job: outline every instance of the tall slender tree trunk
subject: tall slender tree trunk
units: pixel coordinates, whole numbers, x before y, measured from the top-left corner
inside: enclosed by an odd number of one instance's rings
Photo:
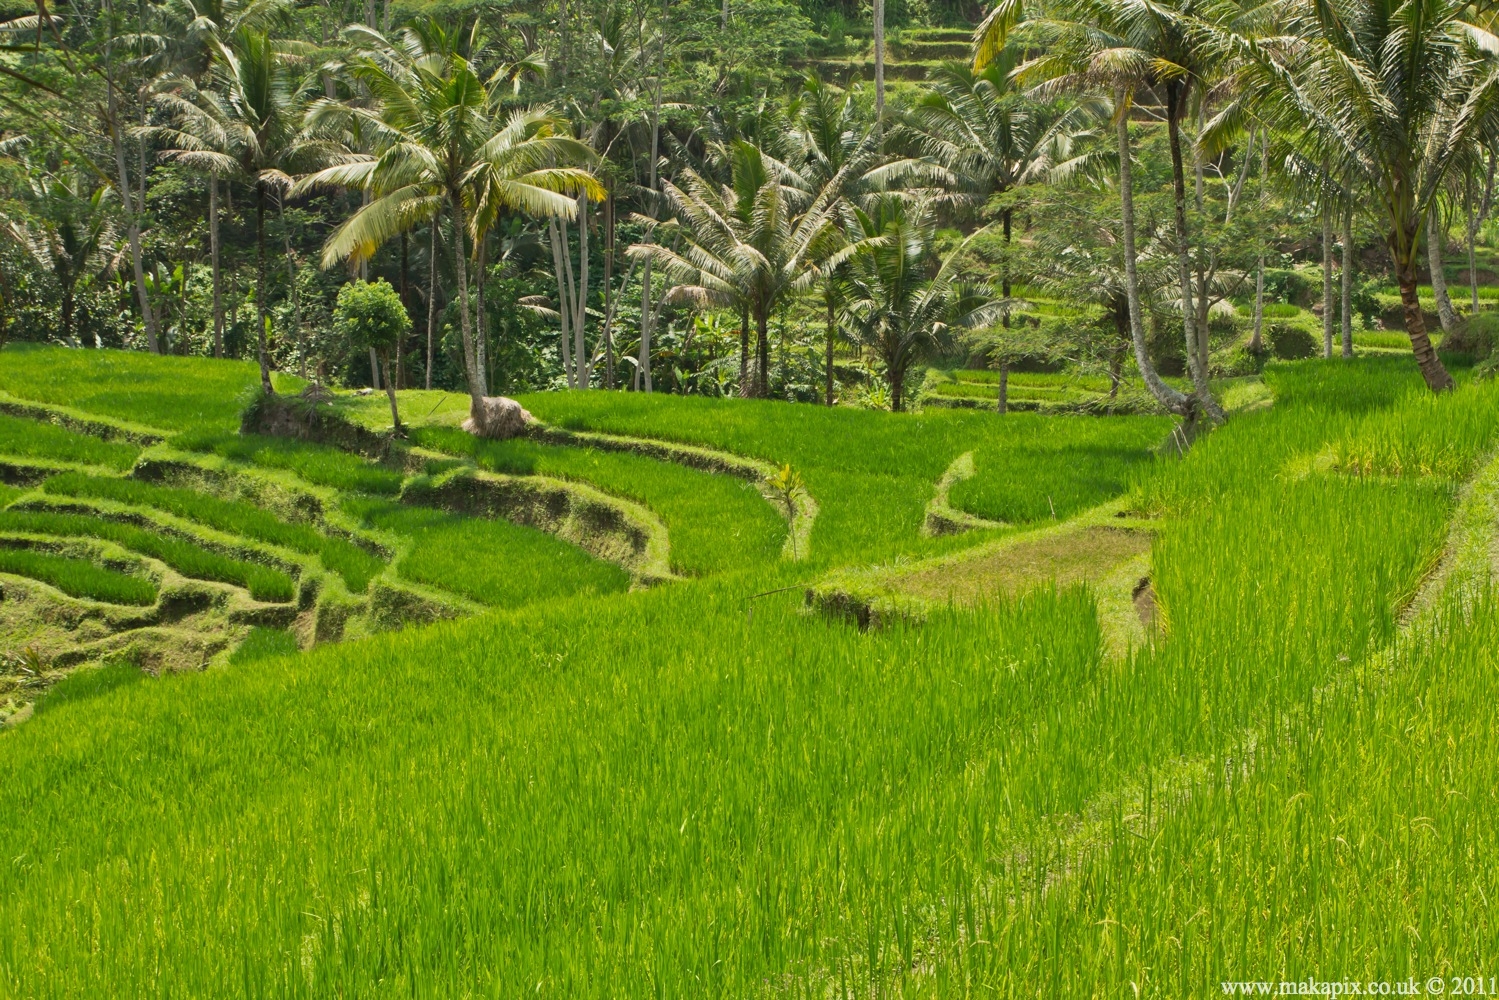
[[[1249,349],[1252,354],[1259,354],[1264,351],[1263,340],[1265,255],[1262,250],[1257,259],[1255,295],[1253,309],[1253,326]],[[1258,199],[1262,209],[1265,201],[1265,182],[1268,166],[1269,135],[1266,135],[1261,147],[1261,163]]]
[[[877,121],[883,118],[885,105],[885,5],[884,0],[873,0],[873,29],[875,72],[875,112]]]
[[[1115,121],[1120,169],[1120,189],[1124,264],[1129,323],[1136,361],[1147,389],[1169,411],[1190,420],[1195,416],[1190,398],[1163,382],[1150,358],[1146,342],[1139,292],[1130,142],[1128,131],[1127,94],[1116,92]]]
[[[478,371],[483,395],[489,395],[489,372],[488,327],[485,290],[488,262],[487,255],[489,238],[487,229],[479,240],[477,249],[476,300],[476,351]]]
[[[768,383],[769,352],[768,335],[768,313],[762,311],[756,316],[757,339],[757,394],[760,399],[769,398]]]
[[[1341,355],[1345,360],[1353,357],[1351,296],[1354,267],[1354,252],[1352,234],[1352,206],[1343,212],[1342,227],[1342,236],[1343,250],[1341,274],[1340,330],[1341,334]]]
[[[284,215],[284,203],[279,203],[278,208],[278,217],[283,231],[284,249],[289,285],[289,294],[293,308],[293,316],[298,362],[298,376],[305,379],[307,370],[306,363],[304,331],[300,306],[300,297],[297,287],[293,252]]]
[[[477,422],[482,410],[483,393],[477,370],[477,362],[468,294],[468,283],[466,254],[465,225],[461,194],[455,189],[449,189],[449,199],[453,223],[454,259],[460,310],[460,326],[466,377],[471,403],[471,414]]]
[[[559,354],[569,389],[577,388],[573,364],[570,332],[572,317],[572,291],[568,273],[567,256],[569,252],[566,224],[563,220],[554,217],[548,220],[548,231],[558,290],[559,341]]]
[[[391,363],[389,351],[385,356],[385,387],[392,415],[393,425],[393,433],[398,436],[402,434],[402,426],[399,417],[395,385],[395,378]]]
[[[399,295],[409,323],[411,311],[409,299],[409,242],[407,230],[402,230],[400,237],[400,274]],[[402,331],[396,347],[396,362],[395,375],[397,388],[407,388],[404,341],[407,331]]]
[[[1440,324],[1444,332],[1450,332],[1456,324],[1457,318],[1448,293],[1443,264],[1443,237],[1438,220],[1439,209],[1434,201],[1428,216],[1427,236],[1428,262],[1431,274],[1431,281],[1436,302]]]
[[[1390,238],[1391,250],[1395,263],[1407,334],[1411,342],[1413,354],[1426,384],[1434,392],[1448,391],[1455,387],[1454,381],[1435,352],[1426,330],[1424,317],[1419,301],[1415,257],[1419,234],[1416,226],[1412,226],[1410,231],[1404,235],[1409,242],[1408,253],[1402,253],[1394,235]]]
[[[750,376],[749,353],[749,315],[747,309],[741,309],[740,322],[740,339],[739,394],[740,398],[750,398],[754,396],[754,388]]]
[[[1479,285],[1476,270],[1476,220],[1472,195],[1472,178],[1470,174],[1464,178],[1464,197],[1467,228],[1466,236],[1469,280],[1471,299],[1471,315],[1476,316],[1479,310]]]
[[[1209,389],[1206,367],[1201,364],[1196,329],[1196,312],[1191,273],[1190,240],[1185,211],[1185,182],[1179,123],[1185,100],[1185,92],[1179,84],[1167,84],[1168,97],[1167,120],[1172,169],[1179,280],[1185,340],[1189,368],[1199,406],[1215,422],[1221,422],[1222,415]]]
[[[111,121],[111,137],[113,142],[120,192],[127,221],[127,233],[131,254],[134,281],[146,336],[148,350],[152,353],[160,353],[156,319],[150,302],[145,279],[139,215],[136,210],[118,118],[118,105],[112,75],[108,76],[108,97]]]
[[[826,298],[827,313],[825,339],[825,400],[826,406],[831,407],[835,405],[834,392],[834,346],[836,327],[836,302],[830,293]]]
[[[427,294],[427,306],[426,363],[425,369],[424,386],[429,391],[432,387],[432,380],[434,360],[438,268],[437,266],[439,213],[433,216],[430,226],[429,278]]]
[[[271,381],[267,342],[267,330],[269,323],[268,307],[266,299],[266,275],[264,222],[265,194],[263,183],[257,182],[256,187],[257,276],[257,288],[256,292],[258,316],[257,351],[262,390],[268,394],[274,393]]]
[[[574,312],[574,357],[577,370],[577,389],[584,390],[590,389],[592,360],[586,345],[586,315],[589,285],[589,272],[590,266],[588,245],[590,204],[586,195],[579,195],[577,204],[579,239],[579,260],[578,281]]]
[[[1011,324],[1011,285],[1010,256],[1012,232],[1012,210],[1007,208],[1002,211],[1002,224],[1004,245],[1003,250],[1004,254],[1001,265],[1001,274],[1002,296],[1005,302],[1002,313],[1002,324],[1004,328],[1009,328]]]
[[[1331,359],[1333,351],[1333,336],[1335,313],[1333,294],[1333,242],[1332,207],[1325,203],[1322,207],[1322,252],[1323,288],[1322,303],[1323,357]]]
[[[612,321],[614,316],[617,294],[622,295],[625,286],[628,282],[628,276],[617,293],[613,285],[615,252],[616,248],[615,213],[615,193],[611,185],[604,204],[605,224],[604,269],[605,309],[605,321],[602,334],[605,369],[605,389],[615,389],[615,367],[612,334]]]
[[[651,342],[654,324],[652,305],[651,258],[647,257],[643,269],[641,330],[634,388],[649,393],[653,391],[651,364]],[[662,102],[662,77],[664,70],[665,28],[668,0],[662,0],[662,24],[657,53],[657,61],[652,99],[650,161],[648,168],[648,188],[652,195],[659,189],[660,117]],[[649,229],[646,236],[647,242],[654,242],[654,231]],[[652,203],[652,214],[656,207]]]
[[[223,358],[224,309],[222,299],[222,288],[220,255],[218,196],[218,180],[216,172],[210,175],[209,222],[212,280],[213,338],[214,358]]]

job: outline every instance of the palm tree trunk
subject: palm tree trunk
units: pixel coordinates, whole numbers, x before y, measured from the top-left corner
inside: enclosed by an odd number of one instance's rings
[[[1332,246],[1333,232],[1331,207],[1324,204],[1322,213],[1323,289],[1322,303],[1323,349],[1323,357],[1328,359],[1332,358],[1333,346],[1334,312],[1333,287],[1333,253]]]
[[[368,348],[371,368],[371,388],[376,391],[380,391],[382,388],[379,359],[375,348],[372,346]]]
[[[1472,178],[1469,174],[1464,181],[1464,195],[1467,229],[1467,246],[1468,266],[1471,301],[1471,315],[1476,316],[1479,310],[1478,280],[1476,273],[1476,221],[1472,196]]]
[[[216,172],[210,175],[209,222],[211,258],[213,309],[213,341],[214,357],[223,358],[224,311],[222,300],[222,290],[220,258],[219,222],[218,199],[218,182]]]
[[[887,374],[891,395],[891,406],[892,412],[903,412],[903,402],[904,368],[897,363],[886,362]]]
[[[293,309],[293,319],[296,339],[298,363],[298,377],[306,379],[305,339],[300,308],[300,298],[297,288],[293,252],[284,215],[284,197],[278,208],[278,217],[283,231],[284,247],[289,284],[289,294]]]
[[[1199,405],[1212,421],[1221,422],[1222,415],[1209,389],[1206,368],[1201,363],[1196,330],[1196,313],[1191,272],[1189,235],[1185,212],[1185,182],[1179,123],[1186,93],[1179,84],[1171,83],[1167,87],[1168,95],[1167,122],[1171,157],[1178,267],[1185,342],[1190,372]]]
[[[615,309],[616,293],[613,284],[614,259],[616,246],[615,215],[615,195],[612,184],[608,191],[604,209],[605,216],[604,278],[605,298],[605,321],[602,333],[605,370],[605,389],[615,388],[615,368],[612,337],[612,321]],[[618,289],[622,296],[627,280]]]
[[[559,342],[559,355],[569,388],[577,388],[572,359],[570,328],[572,313],[571,305],[572,295],[566,260],[568,249],[567,229],[564,221],[554,217],[548,220],[548,231],[558,292]]]
[[[152,353],[159,353],[158,335],[155,317],[150,305],[144,274],[143,254],[140,231],[140,219],[136,209],[129,177],[119,113],[117,92],[114,81],[112,57],[113,35],[106,48],[106,69],[107,99],[110,133],[115,157],[119,192],[127,218],[127,232],[131,253],[134,281],[147,339],[148,350]]]
[[[409,284],[409,243],[407,230],[402,230],[400,237],[400,258],[401,262],[399,294],[404,309],[410,323]],[[406,382],[404,341],[407,331],[403,331],[399,337],[396,349],[396,362],[395,377],[398,388],[407,388]]]
[[[875,71],[875,113],[877,121],[883,118],[885,102],[885,40],[884,21],[885,7],[884,0],[873,0],[873,28]]]
[[[1404,254],[1391,238],[1392,255],[1395,261],[1406,329],[1418,367],[1429,389],[1435,392],[1449,391],[1455,387],[1454,381],[1436,354],[1425,328],[1424,316],[1419,303],[1415,263],[1416,245],[1419,241],[1416,225],[1406,235],[1409,245]]]
[[[768,330],[768,313],[762,311],[756,316],[757,338],[757,394],[759,398],[768,398],[768,365],[769,361]]]
[[[1148,390],[1169,411],[1190,420],[1195,414],[1191,399],[1163,382],[1150,359],[1146,343],[1138,285],[1138,270],[1135,237],[1135,218],[1132,183],[1131,150],[1128,132],[1128,109],[1122,92],[1116,96],[1116,128],[1120,168],[1120,188],[1124,262],[1130,331],[1137,365]]]
[[[487,229],[480,239],[477,254],[476,297],[476,346],[477,364],[481,393],[487,396],[489,392],[488,368],[489,356],[487,340],[488,330],[485,289],[488,263],[487,257],[488,243]]]
[[[1263,340],[1265,255],[1262,251],[1257,258],[1255,296],[1253,310],[1253,326],[1249,349],[1251,354],[1259,354],[1264,351]],[[1261,145],[1261,160],[1259,180],[1259,205],[1263,207],[1265,200],[1265,180],[1268,168],[1269,137],[1267,133]]]
[[[440,215],[434,215],[430,227],[429,278],[427,294],[428,303],[426,349],[426,360],[424,385],[427,390],[432,389],[432,372],[434,360],[434,348],[436,316],[438,229]]]
[[[834,342],[836,327],[836,310],[834,300],[830,294],[827,298],[827,320],[825,336],[825,402],[828,407],[834,406]]]
[[[577,389],[588,390],[591,382],[591,357],[587,351],[585,327],[589,280],[589,263],[588,240],[590,203],[586,195],[579,195],[577,212],[579,235],[579,261],[577,290],[574,309],[574,358],[577,371]]]
[[[483,391],[477,376],[477,364],[468,296],[468,284],[462,196],[455,188],[449,191],[449,201],[453,219],[454,257],[460,312],[460,326],[466,378],[471,402],[471,414],[477,418],[482,409]]]
[[[740,398],[751,398],[754,394],[754,388],[750,378],[749,369],[749,330],[748,309],[741,309],[740,336],[739,394]]]
[[[1351,297],[1354,262],[1352,234],[1352,208],[1348,207],[1343,214],[1342,234],[1343,252],[1341,274],[1340,328],[1341,336],[1341,355],[1345,360],[1353,357],[1351,310]]]
[[[389,351],[385,355],[385,387],[391,409],[393,424],[393,431],[395,435],[399,436],[403,430],[399,417],[395,385],[394,373],[392,369]]]
[[[256,297],[258,314],[257,351],[262,390],[269,395],[274,392],[271,382],[267,343],[267,331],[269,320],[266,296],[266,276],[264,223],[265,193],[263,183],[256,183],[257,283]]]
[[[1005,328],[1009,328],[1011,324],[1011,313],[1009,301],[1011,297],[1010,262],[1009,257],[1011,247],[1012,227],[1012,210],[1007,208],[1002,211],[1002,220],[1004,251],[1001,268],[1002,296],[1005,302],[1002,314],[1002,323]]]
[[[1443,238],[1437,218],[1440,210],[1434,201],[1428,216],[1428,262],[1431,274],[1431,281],[1436,302],[1440,324],[1444,332],[1450,332],[1458,321],[1448,293],[1443,265]]]

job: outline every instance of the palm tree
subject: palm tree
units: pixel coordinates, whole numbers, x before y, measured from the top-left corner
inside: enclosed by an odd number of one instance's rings
[[[978,72],[963,63],[945,63],[933,73],[931,89],[912,112],[924,156],[939,168],[945,185],[964,209],[976,210],[1026,184],[1042,180],[1069,151],[1070,137],[1082,125],[1082,109],[1061,111],[1021,92],[1013,77],[1022,50],[1009,45]],[[1008,301],[1011,296],[1009,251],[1015,206],[1007,201],[998,209],[1007,256],[1001,263],[1002,296]]]
[[[1133,44],[1134,18],[1122,0],[1066,0],[1057,9],[1030,21],[1031,29],[1050,44],[1047,52],[1021,69],[1022,74],[1037,76],[1053,87],[1108,94],[1113,98],[1111,121],[1117,138],[1123,267],[1131,333],[1137,365],[1148,390],[1165,409],[1195,426],[1206,404],[1171,387],[1162,380],[1149,357],[1140,299],[1136,242],[1132,155],[1128,118],[1136,93],[1158,84],[1159,70],[1152,53]],[[975,65],[982,68],[998,56],[1007,43],[1009,34],[1025,12],[1025,0],[1000,0],[975,33]],[[1184,318],[1191,312],[1191,295],[1182,295]],[[1189,355],[1196,355],[1194,339],[1189,336]]]
[[[1426,384],[1432,391],[1448,391],[1455,384],[1431,345],[1417,294],[1417,266],[1424,228],[1450,170],[1468,161],[1468,152],[1490,126],[1499,97],[1499,39],[1482,26],[1464,19],[1472,7],[1456,0],[1374,0],[1323,2],[1297,0],[1287,8],[1287,26],[1293,42],[1275,49],[1237,38],[1261,73],[1262,114],[1297,136],[1312,158],[1329,162],[1336,174],[1355,180],[1351,186],[1369,193],[1364,207],[1387,234],[1412,350]]]
[[[272,392],[267,341],[269,318],[266,285],[265,210],[270,196],[283,194],[291,183],[291,174],[326,158],[330,151],[302,135],[301,124],[311,96],[309,80],[298,77],[273,40],[250,27],[240,27],[219,47],[210,89],[187,89],[163,98],[178,120],[173,128],[155,130],[173,146],[162,155],[217,175],[239,178],[252,185],[255,192],[257,257],[257,349],[262,391]],[[216,215],[216,203],[211,206],[211,215]]]
[[[810,188],[828,193],[829,207],[845,230],[855,227],[851,208],[880,185],[883,173],[898,176],[911,170],[882,169],[879,134],[862,115],[851,91],[837,92],[814,72],[805,77],[802,88],[791,109],[792,125],[788,132],[798,160],[799,173]],[[826,312],[824,372],[824,395],[826,406],[834,406],[834,352],[847,260],[841,257],[836,266],[819,268]]]
[[[303,191],[319,186],[360,187],[373,198],[329,237],[322,256],[325,267],[347,258],[364,259],[387,240],[447,210],[453,222],[453,246],[466,377],[475,421],[480,424],[486,387],[476,353],[468,298],[467,237],[502,210],[541,216],[575,217],[578,197],[602,198],[602,188],[584,165],[592,159],[592,150],[567,134],[563,123],[544,110],[519,110],[504,115],[496,93],[503,79],[486,84],[468,59],[454,51],[438,51],[405,62],[363,57],[350,70],[369,90],[375,106],[348,111],[373,128],[378,155],[354,154],[346,162],[305,177],[294,190]]]
[[[874,200],[868,211],[856,210],[860,236],[851,259],[847,281],[851,332],[862,344],[873,350],[885,367],[893,411],[904,409],[903,387],[906,374],[923,353],[944,343],[953,327],[976,327],[998,317],[1003,304],[979,289],[962,286],[958,280],[958,263],[970,240],[963,241],[942,258],[934,275],[929,266],[936,253],[936,217],[932,200],[891,194]]]
[[[753,320],[757,333],[756,395],[768,396],[768,320],[791,296],[808,288],[821,274],[819,267],[836,267],[843,241],[834,220],[834,184],[814,194],[797,171],[746,141],[737,140],[727,148],[732,183],[723,186],[688,168],[681,186],[663,180],[663,193],[674,218],[658,228],[683,237],[681,250],[660,243],[632,245],[630,255],[655,259],[677,284],[670,293],[675,300],[735,309],[745,319],[741,331],[741,359],[747,359],[747,323]]]
[[[40,225],[12,225],[6,228],[37,264],[52,275],[60,290],[61,339],[69,343],[76,343],[75,314],[76,291],[81,280],[111,268],[118,239],[110,205],[112,189],[108,186],[88,187],[81,172],[45,175],[30,179],[31,207]]]
[[[1224,46],[1204,44],[1205,26],[1229,21],[1239,9],[1223,0],[1178,0],[1174,6],[1135,0],[1049,0],[1026,25],[1048,49],[1022,70],[1022,77],[1050,80],[1056,85],[1114,90],[1116,127],[1121,128],[1121,195],[1125,186],[1128,106],[1142,90],[1161,94],[1171,156],[1178,267],[1187,354],[1197,400],[1187,412],[1195,416],[1197,408],[1217,422],[1223,417],[1208,387],[1208,377],[1198,330],[1192,277],[1191,238],[1187,223],[1185,174],[1181,126],[1204,83],[1215,75],[1224,57]],[[975,32],[975,66],[981,68],[999,56],[1025,11],[1025,0],[1001,0]],[[1183,411],[1183,401],[1159,393],[1152,389],[1172,411]],[[1126,242],[1133,245],[1132,218]]]

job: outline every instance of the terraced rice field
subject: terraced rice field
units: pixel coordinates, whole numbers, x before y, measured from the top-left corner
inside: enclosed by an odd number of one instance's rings
[[[1220,980],[1389,979],[1459,974],[1495,941],[1491,801],[1499,614],[1491,595],[1499,490],[1499,387],[1466,383],[1448,398],[1426,396],[1405,358],[1270,365],[1264,380],[1274,405],[1241,413],[1178,459],[1153,457],[1168,420],[943,410],[897,415],[774,403],[593,392],[538,394],[522,401],[551,431],[504,444],[474,442],[455,428],[462,409],[440,393],[402,393],[413,434],[379,462],[319,445],[236,435],[237,413],[202,398],[194,427],[90,382],[106,353],[0,352],[0,387],[19,398],[35,364],[43,394],[136,435],[134,460],[17,454],[0,535],[74,549],[0,548],[77,562],[94,597],[71,596],[40,567],[0,567],[4,697],[36,714],[0,733],[0,992],[32,995],[1189,996],[1220,993]],[[788,464],[806,480],[807,546],[795,551],[756,471]],[[17,614],[30,602],[65,611],[104,668],[57,666],[63,630]],[[291,600],[254,600],[246,566],[291,580]],[[331,409],[378,428],[384,399],[346,397]],[[984,520],[975,530],[933,529],[941,480],[952,512]],[[221,388],[254,380],[251,367],[197,362]],[[145,605],[102,595],[109,578],[157,588]]]

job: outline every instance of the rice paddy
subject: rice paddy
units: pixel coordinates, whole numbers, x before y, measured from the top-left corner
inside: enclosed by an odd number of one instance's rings
[[[939,410],[903,415],[758,402],[588,392],[526,396],[530,412],[560,427],[717,449],[799,471],[819,508],[808,559],[784,557],[785,523],[752,482],[635,453],[540,441],[472,442],[435,395],[410,394],[411,443],[498,474],[566,478],[645,506],[667,526],[677,579],[634,591],[624,569],[536,529],[412,505],[407,474],[317,446],[233,437],[231,421],[163,446],[305,487],[325,502],[321,519],[294,520],[247,502],[125,476],[63,472],[8,500],[91,500],[103,511],[147,510],[333,565],[326,546],[338,541],[368,559],[346,590],[406,585],[488,607],[487,613],[333,643],[281,624],[255,626],[218,666],[146,679],[131,665],[77,671],[40,698],[35,716],[0,736],[0,994],[47,996],[1205,996],[1231,980],[1392,980],[1481,973],[1495,940],[1492,800],[1499,621],[1489,557],[1499,516],[1499,385],[1469,380],[1447,397],[1425,395],[1407,358],[1269,364],[1262,391],[1274,404],[1243,411],[1179,458],[1157,457],[1167,419]],[[1149,529],[1121,558],[1147,547],[1155,631],[1122,653],[1109,640],[1089,572],[1059,548],[1052,561],[1078,570],[1042,578],[996,563],[994,590],[868,631],[804,608],[805,589],[843,568],[961,566],[965,548],[1078,517],[1108,501]],[[181,568],[220,549],[164,549],[84,515],[21,502],[0,513],[0,530],[33,537],[96,538]],[[976,474],[952,485],[952,505],[1009,526],[932,539],[921,528],[937,479],[966,452]],[[70,553],[0,550],[79,563],[75,572],[151,584]],[[149,415],[109,396],[110,417],[147,424]],[[20,653],[0,661],[0,683],[28,676]]]
[[[149,605],[156,601],[157,588],[150,580],[105,567],[92,560],[25,548],[0,546],[0,573],[24,577],[49,585],[71,597],[124,605]]]

